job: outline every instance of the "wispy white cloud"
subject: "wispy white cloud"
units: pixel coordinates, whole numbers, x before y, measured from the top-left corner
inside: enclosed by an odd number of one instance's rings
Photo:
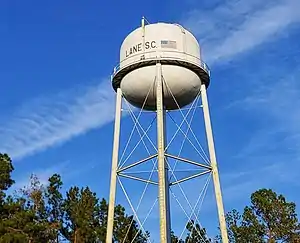
[[[249,138],[245,137],[245,146],[235,158],[228,158],[227,162],[231,164],[232,169],[230,173],[221,171],[221,179],[226,209],[230,211],[232,207],[245,205],[251,193],[262,187],[270,187],[274,189],[300,186],[298,172],[300,168],[300,112],[298,108],[300,104],[299,68],[287,64],[289,58],[285,56],[285,65],[280,66],[280,71],[275,68],[261,68],[255,74],[256,83],[251,80],[252,88],[247,86],[247,90],[242,91],[243,98],[227,106],[238,112],[246,109],[246,113],[251,114],[251,122],[257,121],[256,126]],[[204,55],[204,60],[210,64],[222,63],[223,60],[228,60],[239,57],[243,53],[253,50],[261,44],[273,41],[283,33],[288,34],[288,28],[293,24],[300,22],[300,2],[295,0],[256,1],[236,0],[228,0],[223,3],[215,6],[208,10],[195,10],[189,13],[189,18],[182,22],[194,32],[199,39]],[[210,196],[208,205],[215,205],[213,195]],[[215,207],[207,207],[204,213],[210,213]],[[279,54],[273,53],[274,58],[278,58]],[[239,160],[236,164],[228,160]],[[249,78],[250,74],[245,74],[245,79]],[[260,63],[257,65],[266,65],[266,63]],[[277,65],[283,64],[278,60]]]
[[[114,97],[108,80],[97,86],[83,87],[65,91],[48,97],[40,97],[26,103],[10,117],[0,124],[0,151],[9,153],[14,158],[21,158],[52,146],[59,144],[87,131],[105,124],[113,119]],[[264,1],[229,0],[209,10],[195,10],[189,13],[185,25],[189,26],[199,38],[204,47],[206,58],[210,64],[218,61],[223,58],[231,58],[256,46],[270,39],[275,34],[291,24],[300,20],[299,1],[295,0],[276,1]]]
[[[291,74],[287,69],[284,75],[278,77],[276,70],[262,69],[256,75],[257,80],[264,76],[270,77],[261,81],[252,89],[248,89],[243,99],[234,102],[230,107],[236,109],[245,109],[252,114],[257,114],[257,121],[269,120],[267,127],[263,126],[255,130],[243,149],[235,158],[243,162],[243,166],[236,168],[233,174],[224,174],[224,182],[225,194],[231,199],[243,198],[249,192],[260,185],[270,185],[280,180],[284,183],[296,182],[297,176],[293,170],[286,168],[286,160],[292,158],[294,167],[300,160],[299,150],[300,146],[300,113],[298,108],[300,104],[299,94],[300,88],[296,80],[300,75],[298,71]],[[219,63],[223,60],[228,60],[237,57],[241,54],[252,50],[263,43],[272,41],[292,24],[300,22],[300,2],[296,0],[253,1],[241,0],[226,0],[220,4],[215,5],[207,9],[196,9],[190,12],[183,22],[198,37],[204,53],[204,59],[210,64]],[[264,73],[272,71],[272,75]],[[286,73],[290,73],[288,79]],[[269,177],[263,177],[266,173]],[[261,178],[257,181],[257,176]]]
[[[300,148],[300,112],[299,108],[300,104],[300,86],[298,81],[300,76],[300,73],[297,66],[295,71],[286,75],[288,76],[278,80],[272,79],[265,83],[261,83],[260,88],[251,92],[243,99],[235,102],[234,109],[238,108],[258,114],[263,114],[265,119],[269,119],[267,126],[263,126],[260,130],[256,132],[242,151],[239,157],[244,157],[253,155],[258,153],[262,155],[284,150],[287,155],[294,155],[295,159],[300,160],[300,152],[298,152]]]
[[[0,127],[0,151],[7,153],[15,159],[19,159],[52,146],[66,141],[77,135],[84,133],[89,130],[103,125],[112,120],[114,113],[114,96],[109,80],[104,80],[98,85],[92,85],[88,87],[79,87],[68,90],[46,97],[39,97],[24,104],[13,114],[2,123]]]
[[[294,68],[295,61],[288,65],[288,58],[285,54],[285,64],[280,67],[280,73],[278,68],[269,68],[268,64],[259,61],[261,68],[255,72],[255,81],[250,80],[253,76],[249,76],[248,70],[240,66],[240,72],[245,72],[244,81],[251,82],[252,86],[247,86],[247,90],[239,90],[239,96],[243,96],[242,100],[235,101],[228,106],[241,116],[241,110],[247,109],[245,113],[251,114],[251,122],[255,122],[255,126],[250,125],[248,129],[253,129],[252,133],[244,135],[245,146],[235,158],[226,158],[227,168],[220,173],[226,212],[237,206],[239,210],[248,203],[251,193],[263,187],[273,188],[280,193],[282,188],[300,187],[298,171],[300,170],[300,112],[298,108],[300,104],[300,88],[298,80],[300,76],[299,67]],[[240,54],[255,50],[261,44],[271,42],[283,33],[288,35],[290,25],[300,22],[300,2],[295,0],[285,0],[264,1],[256,0],[251,1],[243,0],[226,0],[219,4],[214,6],[209,9],[193,10],[183,22],[184,26],[188,26],[199,39],[204,55],[204,60],[211,64],[222,64],[222,61],[240,57]],[[205,227],[210,226],[205,224],[215,210],[215,199],[212,191],[205,200],[204,214],[209,217],[203,217]],[[275,59],[282,54],[278,52],[272,53]],[[216,230],[215,222],[212,223],[211,233]],[[283,61],[278,60],[276,64],[281,65]]]
[[[240,202],[246,202],[252,192],[263,187],[268,187],[279,191],[283,189],[287,191],[290,187],[291,191],[287,196],[295,197],[293,188],[299,188],[300,152],[300,112],[299,108],[300,104],[300,86],[298,81],[300,76],[299,68],[299,64],[291,70],[285,70],[286,74],[276,80],[276,72],[267,79],[263,80],[259,80],[259,85],[255,85],[256,89],[251,90],[247,90],[243,99],[236,101],[229,107],[237,111],[244,111],[252,116],[252,121],[256,121],[260,123],[259,128],[254,130],[251,136],[245,138],[245,144],[233,160],[239,161],[240,166],[235,166],[232,172],[225,174],[221,177],[223,183],[225,204],[230,205],[226,210],[229,210]]]
[[[190,12],[183,22],[185,26],[189,27],[196,35],[199,39],[204,53],[204,58],[210,65],[221,60],[230,59],[241,53],[248,51],[261,44],[272,40],[280,32],[292,24],[300,21],[300,2],[296,0],[285,0],[263,1],[255,0],[251,1],[243,0],[228,0],[221,4],[208,10],[194,10]]]

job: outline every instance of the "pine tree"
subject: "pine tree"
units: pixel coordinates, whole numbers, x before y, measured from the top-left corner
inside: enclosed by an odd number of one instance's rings
[[[99,241],[101,242],[105,242],[106,240],[106,235],[108,212],[108,206],[107,201],[103,198],[100,203],[99,208],[99,222],[100,224],[98,230],[97,228],[97,233]]]
[[[175,235],[173,231],[171,231],[171,243],[184,243],[184,241],[180,239]]]
[[[58,243],[59,241],[60,231],[61,233],[63,222],[63,212],[62,208],[63,200],[63,196],[61,192],[60,191],[62,187],[63,183],[62,184],[61,176],[57,174],[55,174],[50,177],[48,181],[49,183],[47,187],[46,193],[48,218],[51,223],[56,226],[54,232],[55,236],[55,240],[54,242]]]
[[[6,155],[0,155],[0,165],[1,169],[0,173],[1,199],[0,242],[27,242],[31,243],[48,242],[53,239],[53,229],[52,224],[48,222],[46,207],[44,199],[45,192],[38,179],[34,176],[31,177],[31,182],[29,187],[23,188],[18,195],[5,197],[6,191],[14,182],[11,178],[11,173],[13,170],[11,159]]]
[[[188,234],[185,240],[186,243],[209,243],[212,241],[207,236],[205,228],[201,228],[199,224],[194,222],[194,220],[192,220],[187,224],[186,229],[188,230]]]
[[[11,187],[14,183],[14,181],[11,177],[11,173],[12,173],[14,169],[11,158],[6,154],[1,154],[0,152],[0,213],[2,212],[1,207],[3,205],[5,197],[5,191]]]
[[[0,243],[38,243],[42,242],[57,243],[61,237],[73,243],[94,243],[105,242],[107,226],[107,222],[108,204],[104,198],[100,203],[95,193],[91,191],[88,187],[84,188],[72,187],[67,191],[65,199],[62,194],[61,189],[63,184],[60,175],[56,174],[50,177],[46,186],[42,185],[37,176],[32,175],[30,179],[30,185],[21,189],[13,196],[6,196],[6,191],[12,186],[14,182],[11,177],[11,173],[13,170],[12,162],[9,156],[0,154]],[[118,204],[115,208],[115,213],[114,242],[123,242],[126,235],[125,243],[131,242],[138,243],[147,242],[148,232],[142,233],[132,215],[127,215],[124,207]]]
[[[300,242],[300,225],[297,218],[295,202],[287,202],[283,195],[278,195],[273,191],[269,189],[261,189],[251,194],[251,205],[245,207],[242,216],[235,210],[229,212],[226,216],[230,242],[234,243],[263,242],[273,243],[274,242],[288,242],[292,243],[296,242]],[[220,235],[216,238],[220,239]]]
[[[20,191],[21,193],[19,196],[18,200],[25,203],[23,204],[21,212],[26,220],[24,223],[24,229],[20,228],[27,234],[30,242],[47,242],[55,240],[55,232],[57,228],[56,224],[48,220],[48,214],[46,202],[46,191],[45,187],[41,183],[36,175],[32,175],[30,179],[30,185],[21,189]],[[17,211],[14,215],[18,215]]]
[[[65,212],[65,216],[64,220],[66,226],[63,227],[62,233],[65,238],[70,241],[75,243],[88,242],[95,242],[97,239],[97,230],[100,226],[99,221],[99,211],[98,200],[95,193],[91,192],[91,191],[88,187],[80,189],[76,186],[71,188],[67,193],[67,196],[63,203],[62,207]]]
[[[246,227],[252,226],[259,231],[264,232],[264,236],[268,239],[268,242],[275,242],[279,240],[285,241],[289,241],[292,236],[296,235],[300,236],[300,226],[297,217],[296,211],[296,207],[295,203],[287,202],[283,195],[277,195],[274,191],[266,189],[261,189],[251,195],[251,206],[245,208],[243,216],[243,220]]]
[[[142,243],[147,242],[147,238],[149,237],[149,232],[142,233],[138,226],[136,221],[132,218],[134,216],[126,215],[124,206],[119,205],[115,205],[115,212],[114,216],[115,220],[113,236],[114,238],[114,242],[122,242],[126,243],[130,242],[137,243]],[[100,212],[99,217],[100,221],[99,238],[100,242],[105,242],[106,236],[107,223],[108,211],[108,205],[107,200],[103,199],[100,203]]]

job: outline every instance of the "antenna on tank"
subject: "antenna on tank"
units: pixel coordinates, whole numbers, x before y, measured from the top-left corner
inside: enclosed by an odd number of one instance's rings
[[[112,76],[112,85],[116,93],[116,101],[114,135],[107,228],[106,243],[111,243],[113,238],[114,212],[117,183],[118,182],[133,212],[134,216],[126,229],[127,231],[124,239],[116,239],[121,242],[126,242],[130,230],[134,220],[140,226],[138,231],[131,241],[135,240],[141,230],[147,238],[144,228],[145,223],[154,206],[142,222],[137,214],[145,196],[153,195],[145,193],[149,185],[153,185],[156,190],[156,195],[154,205],[158,202],[159,212],[159,221],[160,243],[171,243],[171,215],[170,196],[174,197],[188,219],[188,223],[193,222],[193,229],[202,237],[196,224],[201,225],[198,218],[199,210],[195,214],[199,202],[203,200],[208,187],[209,179],[213,179],[220,229],[223,243],[228,243],[228,237],[218,170],[206,91],[210,82],[210,71],[207,65],[201,60],[200,47],[195,37],[179,25],[164,23],[150,24],[143,15],[141,22],[141,27],[129,34],[122,43],[120,54],[120,63],[114,70]],[[191,126],[194,115],[187,122],[189,111],[200,107],[202,109],[205,132],[209,156],[206,154]],[[186,182],[196,178],[207,176],[207,180],[199,196],[204,195],[202,200],[198,200],[192,207],[181,185]],[[124,139],[120,140],[122,112],[122,101],[127,104],[128,110],[134,124],[132,131],[125,146],[119,146]],[[145,183],[145,187],[137,206],[135,207],[123,183],[122,178],[128,179]],[[182,147],[178,151],[178,145],[172,150],[170,146],[179,131],[184,135],[180,142],[182,145],[186,140],[190,142],[190,148],[198,152],[195,158],[189,154],[182,155]],[[195,175],[176,177],[177,162],[186,166],[196,166],[198,171]],[[179,187],[183,196],[188,202],[191,212],[189,216],[180,203],[172,189]],[[150,165],[152,169],[150,176],[145,179],[141,174],[145,171],[131,171],[138,166]],[[141,159],[141,150],[136,159],[133,154],[139,144],[143,144],[148,154]],[[152,119],[142,120],[141,116],[144,111],[153,111],[148,113],[156,116]],[[179,112],[182,117],[182,122],[177,124],[171,112]],[[136,129],[139,140],[136,146],[131,146],[131,140]],[[177,129],[170,140],[167,134],[175,132],[167,129],[173,121]],[[188,137],[189,130],[193,135],[193,140],[197,140],[196,146]],[[154,134],[148,131],[154,123],[156,125]],[[188,125],[187,131],[183,131],[182,124]],[[120,157],[119,155],[119,147],[124,148]],[[152,122],[145,130],[145,126],[149,120]],[[179,238],[183,236],[186,227],[185,223],[182,233]],[[197,106],[201,96],[202,106]],[[198,189],[198,185],[193,187],[193,193]],[[187,108],[188,112],[184,114],[183,110]],[[145,28],[146,21],[149,25]],[[136,108],[133,112],[132,105]],[[127,160],[133,157],[133,161]],[[134,193],[137,194],[136,187]]]
[[[146,21],[147,24],[151,24],[150,23],[145,16],[142,16],[142,27],[143,25],[143,21],[145,23]]]
[[[145,31],[145,18],[143,15],[141,22],[142,32],[143,41],[144,43]]]
[[[141,21],[141,25],[143,29],[145,26],[145,17],[143,16]]]

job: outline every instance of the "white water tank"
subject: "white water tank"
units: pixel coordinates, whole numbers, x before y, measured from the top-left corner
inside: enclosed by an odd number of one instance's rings
[[[202,83],[209,84],[209,71],[205,63],[201,61],[200,48],[196,38],[188,31],[178,24],[156,23],[143,26],[132,31],[125,39],[122,44],[120,52],[120,63],[114,70],[112,77],[112,83],[115,90],[120,87],[125,98],[132,104],[137,107],[152,110],[156,110],[156,89],[155,85],[156,69],[156,63],[159,62],[162,64],[163,93],[165,109],[170,110],[177,109],[191,103],[200,92],[200,87]]]

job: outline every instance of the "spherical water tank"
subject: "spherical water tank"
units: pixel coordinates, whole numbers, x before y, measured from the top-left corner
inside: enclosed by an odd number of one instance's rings
[[[208,86],[210,77],[209,70],[203,61],[201,61],[200,48],[196,38],[188,31],[179,25],[175,24],[161,23],[157,23],[140,27],[131,32],[125,39],[122,44],[120,52],[120,63],[114,70],[112,77],[112,83],[115,90],[120,87],[123,95],[132,105],[149,110],[156,110],[156,62],[161,63],[162,72],[164,105],[165,109],[170,110],[177,109],[191,103],[196,97],[200,91],[201,84],[205,84]]]

